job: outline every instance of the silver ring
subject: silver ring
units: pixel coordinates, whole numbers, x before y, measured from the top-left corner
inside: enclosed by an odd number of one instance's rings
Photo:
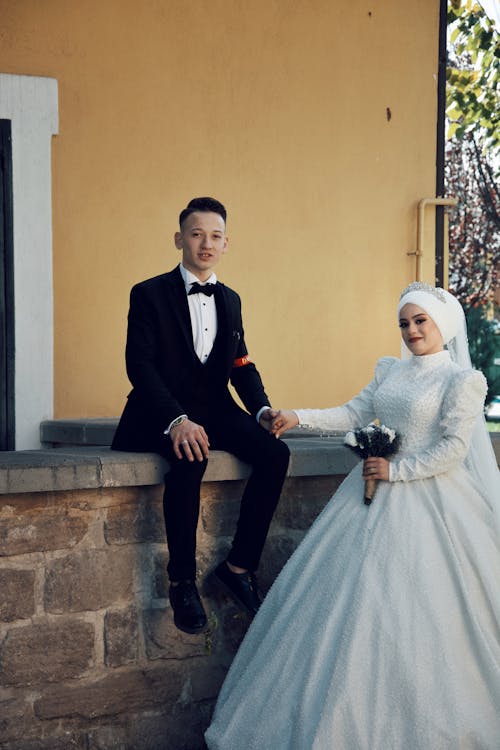
[[[188,444],[189,441],[188,440],[185,440],[181,441],[181,444]]]

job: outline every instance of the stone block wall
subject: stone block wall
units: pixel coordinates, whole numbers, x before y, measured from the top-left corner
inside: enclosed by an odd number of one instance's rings
[[[203,738],[222,681],[250,621],[212,584],[207,574],[226,553],[234,528],[243,481],[204,482],[198,540],[199,580],[210,623],[209,632],[196,636],[184,635],[173,626],[165,571],[167,556],[161,508],[162,486],[118,487],[0,495],[0,750],[202,750]],[[288,477],[265,551],[259,576],[265,591],[343,477],[337,475]]]

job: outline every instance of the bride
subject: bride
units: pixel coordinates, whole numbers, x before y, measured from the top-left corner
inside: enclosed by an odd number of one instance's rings
[[[296,424],[317,429],[352,429],[365,426],[375,418],[401,435],[400,449],[391,459],[371,458],[354,468],[311,528],[274,583],[239,650],[220,693],[212,723],[205,735],[209,750],[498,750],[500,746],[500,610],[499,581],[500,477],[482,414],[487,385],[482,374],[471,369],[463,311],[457,300],[446,291],[417,282],[404,291],[397,311],[405,352],[401,360],[389,357],[379,360],[373,381],[351,401],[337,408],[275,412],[273,425],[276,437]],[[372,504],[363,504],[363,481],[369,477],[380,480]]]

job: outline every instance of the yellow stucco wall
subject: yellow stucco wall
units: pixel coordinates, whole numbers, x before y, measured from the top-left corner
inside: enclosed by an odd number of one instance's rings
[[[262,373],[268,391],[277,406],[322,406],[346,399],[370,378],[377,356],[400,351],[394,313],[398,291],[414,277],[414,260],[406,254],[416,246],[416,206],[420,198],[434,195],[438,26],[438,2],[431,0],[404,3],[399,0],[256,0],[250,3],[239,0],[144,0],[0,0],[0,72],[51,76],[59,81],[60,134],[53,140],[54,277],[55,291],[55,413],[57,417],[118,415],[128,389],[123,358],[129,289],[133,283],[172,268],[179,260],[172,241],[179,210],[195,195],[213,195],[225,203],[229,212],[230,251],[217,268],[218,277],[241,293],[249,351]],[[433,252],[426,252],[423,278],[433,281]]]

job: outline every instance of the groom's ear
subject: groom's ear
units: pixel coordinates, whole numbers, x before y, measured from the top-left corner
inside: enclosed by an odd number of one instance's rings
[[[183,248],[182,241],[182,235],[179,231],[175,233],[174,238],[174,242],[177,249],[181,249]]]

